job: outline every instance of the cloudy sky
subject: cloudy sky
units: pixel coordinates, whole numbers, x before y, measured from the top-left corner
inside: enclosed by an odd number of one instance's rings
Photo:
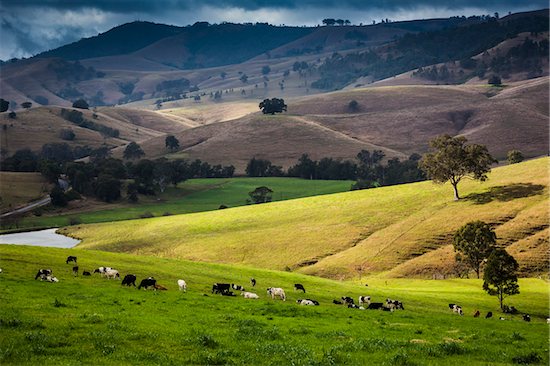
[[[548,8],[548,0],[383,0],[118,0],[0,0],[0,59],[5,60],[15,57],[28,57],[40,52],[104,32],[115,26],[132,21],[139,20],[183,26],[199,21],[214,23],[225,21],[234,22],[268,22],[272,24],[301,25],[317,25],[325,18],[337,18],[348,19],[354,24],[368,24],[381,19],[401,20],[420,19],[458,15],[471,15],[492,14],[497,11],[501,16],[513,12]]]

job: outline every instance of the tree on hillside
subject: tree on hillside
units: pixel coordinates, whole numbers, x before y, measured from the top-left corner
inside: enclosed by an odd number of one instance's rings
[[[499,300],[501,310],[504,310],[504,306],[503,301],[505,297],[520,293],[517,281],[517,276],[516,272],[519,266],[514,257],[507,253],[506,250],[498,248],[494,250],[489,257],[486,264],[484,272],[484,278],[483,288],[489,295],[496,296]]]
[[[112,202],[119,199],[121,195],[121,181],[108,174],[100,174],[97,179],[95,186],[95,193],[98,198],[106,202]]]
[[[171,135],[170,135],[165,138],[165,147],[169,149],[171,151],[177,151],[179,148],[179,141],[175,136]]]
[[[89,109],[89,106],[87,102],[83,99],[77,99],[72,105],[73,108],[85,109]]]
[[[457,187],[462,178],[467,177],[481,181],[485,181],[493,163],[497,162],[489,153],[486,146],[474,144],[466,145],[467,139],[461,136],[457,137],[453,137],[449,135],[442,135],[430,141],[430,145],[433,151],[424,155],[420,163],[421,169],[425,171],[428,177],[436,183],[444,183],[449,181],[453,188],[455,201],[460,199]]]
[[[270,66],[266,65],[262,67],[262,71],[261,69],[263,75],[265,75],[269,74],[271,70]]]
[[[322,23],[328,26],[332,26],[332,25],[336,24],[336,20],[332,18],[327,18],[322,20]]]
[[[23,108],[28,109],[32,107],[32,102],[30,102],[26,101],[28,102],[23,102],[21,105]]]
[[[9,108],[10,103],[2,98],[0,98],[0,112],[4,112],[8,110]]]
[[[496,240],[496,235],[494,231],[487,223],[480,221],[475,221],[468,223],[459,229],[458,229],[454,236],[453,244],[455,252],[460,252],[455,259],[459,262],[464,262],[472,269],[476,272],[477,278],[479,278],[480,268],[483,262],[492,252],[495,248]]]
[[[276,113],[282,113],[283,111],[287,111],[287,106],[282,98],[274,98],[270,99],[265,99],[259,104],[259,108],[262,110],[263,114],[269,114],[273,115]]]
[[[141,148],[137,143],[132,141],[131,143],[127,145],[122,156],[126,159],[138,159],[145,155],[144,151]]]
[[[249,191],[249,195],[253,202],[257,204],[262,203],[271,202],[272,198],[272,195],[273,191],[269,188],[265,186],[261,186],[250,192]]]
[[[514,164],[522,162],[524,159],[524,157],[520,150],[512,150],[510,151],[509,151],[507,155],[507,159],[509,164]]]
[[[501,85],[502,82],[500,77],[497,75],[492,75],[488,80],[488,84],[493,85]]]

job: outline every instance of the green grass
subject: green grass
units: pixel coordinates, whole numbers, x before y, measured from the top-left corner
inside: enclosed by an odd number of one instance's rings
[[[455,203],[450,185],[436,185],[431,182],[425,182],[342,193],[207,212],[113,223],[75,226],[62,230],[70,235],[84,240],[79,246],[84,248],[214,262],[233,263],[280,270],[289,269],[326,277],[336,278],[357,276],[356,267],[361,266],[366,273],[378,273],[397,270],[390,275],[399,277],[418,276],[431,277],[435,273],[451,274],[454,255],[451,250],[437,252],[452,245],[452,235],[459,227],[472,220],[482,220],[495,225],[499,244],[512,245],[532,235],[540,235],[540,240],[517,248],[521,255],[518,259],[525,273],[536,273],[532,268],[548,268],[544,246],[548,241],[548,157],[494,169],[487,182],[464,180],[459,187],[463,200]],[[409,261],[415,265],[403,267]]]
[[[254,269],[247,267],[210,264],[73,249],[59,249],[0,245],[0,266],[3,270],[0,279],[0,363],[4,365],[67,364],[124,365],[143,364],[334,365],[338,364],[429,365],[506,365],[523,360],[537,360],[543,365],[548,358],[548,284],[544,280],[520,279],[521,294],[509,298],[506,303],[532,315],[532,323],[523,322],[520,315],[506,317],[506,321],[498,321],[497,300],[483,293],[479,280],[456,280],[444,281],[368,279],[369,288],[353,282],[340,282],[292,273]],[[122,274],[135,273],[139,279],[151,275],[170,290],[154,292],[122,287],[119,281],[71,276],[71,266],[63,262],[67,255],[78,255],[80,269],[90,270],[103,264],[119,269]],[[405,311],[388,312],[354,310],[331,304],[331,300],[346,295],[356,298],[360,294],[372,296],[373,301],[382,301],[387,297],[403,300]],[[256,278],[259,301],[210,295],[211,283],[226,281],[247,285],[251,276]],[[294,301],[305,296],[291,289],[296,282],[304,284],[308,297],[320,301],[320,307],[300,307]],[[282,286],[289,296],[287,302],[267,300],[265,287]],[[33,279],[38,268],[52,268],[60,283],[45,283]],[[462,317],[452,314],[446,305],[451,302],[462,304],[466,314]],[[495,312],[495,319],[475,318],[471,315],[476,309]],[[190,289],[185,294],[178,292],[175,281],[184,277]]]
[[[231,207],[241,206],[246,204],[249,192],[262,185],[270,187],[274,192],[273,201],[277,201],[348,191],[352,185],[353,181],[339,181],[307,180],[292,178],[210,178],[206,179],[192,179],[181,184],[176,188],[170,186],[164,193],[160,194],[157,202],[156,198],[142,197],[142,201],[135,204],[116,204],[120,207],[110,209],[108,204],[102,206],[91,212],[79,212],[59,214],[52,216],[30,217],[22,221],[20,226],[26,227],[43,226],[56,227],[68,225],[70,218],[76,217],[83,223],[109,222],[122,220],[135,219],[146,213],[150,213],[156,217],[168,214],[178,214],[217,210],[222,204]]]

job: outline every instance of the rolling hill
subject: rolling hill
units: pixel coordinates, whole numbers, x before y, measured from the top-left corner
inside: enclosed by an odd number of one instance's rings
[[[331,278],[349,278],[361,273],[383,275],[389,277],[428,277],[452,274],[452,253],[449,249],[453,232],[465,223],[474,219],[488,222],[495,226],[499,244],[506,245],[512,253],[518,253],[522,274],[529,275],[546,272],[548,265],[547,247],[549,239],[547,202],[548,186],[548,158],[543,158],[494,169],[486,183],[465,181],[459,186],[463,200],[453,203],[450,187],[424,182],[236,208],[220,211],[115,223],[75,226],[63,229],[63,233],[83,240],[79,248],[92,249],[204,261],[241,264],[264,268],[291,270]]]

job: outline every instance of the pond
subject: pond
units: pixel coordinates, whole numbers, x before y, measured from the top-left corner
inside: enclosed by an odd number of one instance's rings
[[[25,245],[38,246],[62,248],[71,248],[77,245],[81,241],[62,235],[56,233],[57,228],[52,228],[50,229],[42,230],[0,235],[0,244],[8,244]]]

